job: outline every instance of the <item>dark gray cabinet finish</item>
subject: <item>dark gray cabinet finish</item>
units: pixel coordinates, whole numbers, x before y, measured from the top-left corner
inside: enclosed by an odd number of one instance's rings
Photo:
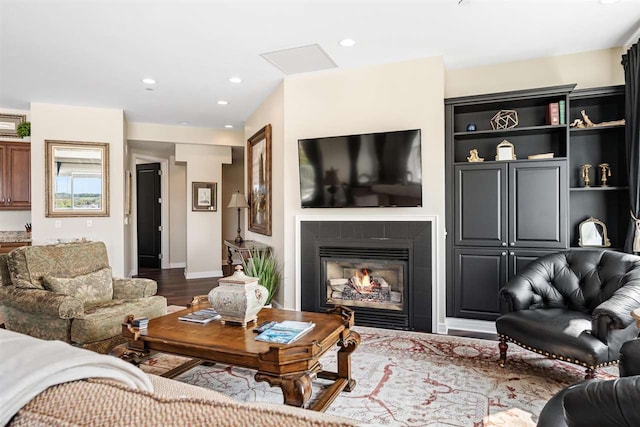
[[[455,172],[455,245],[460,246],[506,246],[507,234],[507,169],[506,164],[487,164],[455,165]]]
[[[456,300],[454,317],[493,321],[500,316],[500,302],[497,296],[500,288],[531,262],[541,256],[555,252],[548,250],[527,250],[517,249],[513,250],[484,248],[456,248],[454,252],[454,281]]]
[[[499,301],[497,297],[499,289],[506,283],[507,277],[508,255],[507,250],[487,249],[472,249],[463,248],[454,250],[454,281],[456,300],[454,317],[469,318],[484,320],[495,320],[500,312]]]
[[[465,246],[565,248],[567,244],[567,183],[566,160],[513,162],[459,165],[454,165],[454,218],[455,246]]]
[[[557,248],[562,249],[567,247],[567,202],[568,198],[566,160],[540,161],[509,164],[509,247]]]
[[[567,249],[569,245],[569,138],[570,96],[575,84],[537,89],[455,98],[445,100],[445,121],[447,264],[447,315],[453,317],[494,321],[500,314],[499,289],[522,268],[534,259],[545,254]],[[508,109],[517,111],[519,122],[516,127],[509,129],[493,129],[490,120],[498,111]],[[513,144],[517,160],[495,161],[496,146],[505,139]],[[548,124],[546,117],[549,104],[564,102],[566,114],[560,124]],[[467,162],[471,151],[476,149],[483,162]],[[528,155],[552,153],[553,159],[528,159]],[[470,122],[476,125],[476,131],[467,131]]]

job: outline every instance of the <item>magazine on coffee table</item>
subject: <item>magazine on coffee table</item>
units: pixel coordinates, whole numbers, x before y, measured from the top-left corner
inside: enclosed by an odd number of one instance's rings
[[[216,312],[213,308],[205,308],[179,317],[179,321],[180,320],[198,323],[206,324],[214,320],[220,319],[221,315]]]
[[[256,340],[272,343],[289,344],[295,341],[315,327],[315,323],[311,322],[287,321],[278,322],[278,323],[256,336]]]

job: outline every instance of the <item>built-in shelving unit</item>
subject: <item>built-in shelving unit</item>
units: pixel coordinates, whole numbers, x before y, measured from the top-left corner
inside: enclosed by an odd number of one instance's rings
[[[569,217],[570,241],[572,247],[577,246],[579,236],[578,225],[587,218],[594,217],[604,222],[608,230],[608,236],[613,247],[623,247],[628,224],[628,212],[629,200],[625,153],[625,125],[606,125],[570,129],[569,146],[569,178],[570,192]],[[625,113],[624,86],[610,87],[572,91],[570,96],[569,123],[576,119],[582,119],[581,111],[584,110],[594,124],[624,119]],[[602,163],[610,163],[612,175],[607,178],[607,187],[601,186],[600,171],[598,165]],[[591,164],[590,187],[584,187],[581,168],[582,164]]]
[[[567,85],[546,88],[450,99],[445,100],[446,114],[447,261],[447,316],[492,321],[500,315],[498,290],[523,267],[537,257],[569,247],[568,210],[569,119],[568,115],[569,95],[576,85]],[[516,110],[519,124],[511,129],[493,129],[490,120],[499,110]],[[547,115],[549,104],[561,101],[567,106],[561,124],[549,124]],[[516,159],[496,162],[496,146],[505,139],[514,145]],[[485,161],[471,163],[466,159],[474,148]],[[528,159],[529,155],[552,153],[554,158]],[[466,131],[470,123],[475,124],[476,131]]]
[[[445,102],[446,120],[447,254],[447,316],[492,321],[500,315],[498,296],[499,289],[532,260],[549,253],[570,248],[580,249],[578,225],[591,216],[605,222],[613,251],[623,248],[628,224],[629,194],[625,155],[625,125],[617,124],[579,128],[570,126],[575,119],[582,119],[581,110],[585,111],[593,123],[616,121],[624,118],[624,87],[620,86],[574,91],[574,85],[448,99]],[[519,124],[515,128],[500,130],[492,129],[490,120],[499,110],[516,110]],[[565,116],[559,125],[548,125],[547,112],[549,103],[565,102]],[[516,160],[495,161],[496,147],[504,139],[514,144]],[[598,164],[609,163],[612,173],[603,187]],[[590,187],[585,187],[581,168],[582,164],[591,164]],[[527,159],[530,154],[554,153],[552,159]],[[483,162],[470,162],[466,159],[475,148]],[[476,131],[466,131],[470,122],[475,124]]]

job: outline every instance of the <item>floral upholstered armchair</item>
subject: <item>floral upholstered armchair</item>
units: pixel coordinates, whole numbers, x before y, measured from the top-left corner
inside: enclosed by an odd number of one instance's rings
[[[121,325],[127,315],[153,318],[166,314],[166,298],[155,295],[158,286],[155,281],[147,279],[120,279],[112,277],[105,245],[101,242],[82,242],[58,245],[19,247],[7,255],[0,255],[0,309],[7,329],[44,339],[59,340],[106,354],[115,346],[124,341],[121,336]]]

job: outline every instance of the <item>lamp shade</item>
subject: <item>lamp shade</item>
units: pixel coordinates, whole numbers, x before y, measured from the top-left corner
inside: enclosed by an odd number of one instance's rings
[[[247,208],[249,207],[246,199],[243,193],[238,192],[233,194],[231,199],[227,207],[230,208]]]

